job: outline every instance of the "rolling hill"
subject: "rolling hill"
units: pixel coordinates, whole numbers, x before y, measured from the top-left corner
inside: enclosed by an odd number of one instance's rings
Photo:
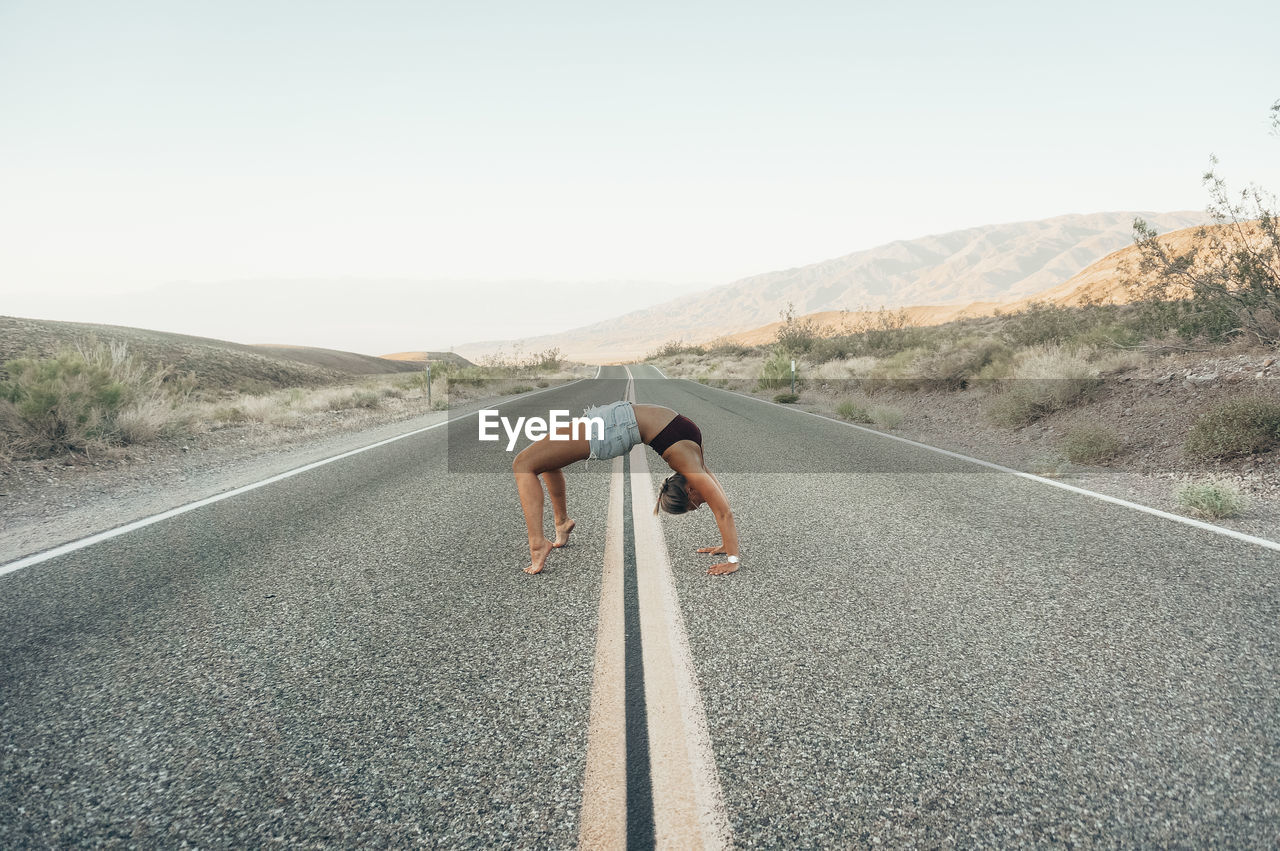
[[[168,365],[179,373],[194,372],[201,387],[211,389],[260,389],[327,384],[365,375],[418,371],[422,365],[336,350],[287,346],[253,346],[214,339],[120,326],[0,317],[0,362],[29,355],[49,357],[62,348],[93,337],[106,344],[126,343],[128,351],[150,365]]]

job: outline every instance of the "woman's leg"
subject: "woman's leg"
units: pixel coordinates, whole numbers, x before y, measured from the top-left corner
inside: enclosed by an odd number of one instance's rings
[[[567,543],[569,534],[576,524],[568,517],[567,510],[565,477],[561,469],[544,471],[541,476],[552,505],[555,527],[557,532],[553,547],[558,548],[564,547]]]
[[[559,480],[547,488],[554,494],[558,486],[560,506],[556,506],[557,497],[553,495],[553,506],[558,516],[565,508],[563,474],[559,471],[563,466],[588,457],[591,448],[586,440],[551,440],[543,437],[519,453],[513,461],[513,471],[517,490],[526,520],[531,562],[524,572],[532,574],[541,572],[554,543],[546,538],[543,529],[543,490],[539,475],[555,471],[550,478]]]

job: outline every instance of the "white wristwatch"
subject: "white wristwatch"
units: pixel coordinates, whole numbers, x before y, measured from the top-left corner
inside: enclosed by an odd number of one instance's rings
[[[735,555],[729,555],[727,558],[727,563],[735,564],[739,564],[740,562],[739,556]]]

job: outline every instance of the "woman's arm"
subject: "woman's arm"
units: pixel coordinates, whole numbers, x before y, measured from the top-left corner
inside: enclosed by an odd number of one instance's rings
[[[722,540],[721,546],[710,548],[701,548],[699,552],[720,553],[731,555],[739,555],[738,539],[734,517],[726,496],[717,480],[710,472],[704,471],[685,475],[687,482],[692,485],[703,498],[715,517]]]
[[[701,496],[714,515],[722,540],[718,546],[698,548],[700,553],[739,555],[739,544],[735,521],[727,497],[715,476],[705,465],[700,448],[673,447],[664,458],[675,471],[681,473],[687,481]],[[712,566],[707,572],[713,575],[720,575],[737,571],[737,563],[723,562]]]

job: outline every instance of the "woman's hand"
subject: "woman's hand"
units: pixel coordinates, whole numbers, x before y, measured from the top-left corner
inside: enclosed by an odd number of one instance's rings
[[[706,572],[711,575],[725,575],[737,571],[739,567],[739,563],[726,561],[712,565]],[[701,554],[727,554],[727,549],[723,543],[718,545],[698,548],[697,552]]]

